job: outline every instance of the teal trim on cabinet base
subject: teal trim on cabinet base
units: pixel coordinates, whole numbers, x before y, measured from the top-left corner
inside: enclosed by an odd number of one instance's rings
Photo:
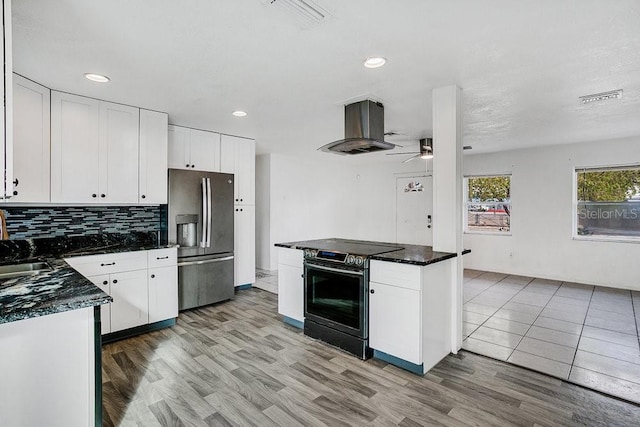
[[[149,332],[168,327],[174,326],[176,323],[176,318],[170,319],[136,327],[103,335],[102,336],[102,343],[108,343],[116,341]]]
[[[302,329],[304,328],[304,322],[286,316],[282,316],[282,318],[283,322],[287,324],[297,328]]]
[[[423,370],[423,364],[415,364],[399,358],[377,350],[374,350],[373,357],[384,361],[388,363],[406,370],[410,372],[421,376],[424,375]]]
[[[253,284],[249,283],[250,284],[245,284],[237,286],[235,288],[236,292],[238,290],[244,290],[249,289],[253,287]]]

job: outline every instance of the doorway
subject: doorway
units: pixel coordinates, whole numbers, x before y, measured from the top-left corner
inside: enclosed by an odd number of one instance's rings
[[[397,178],[396,190],[396,239],[397,243],[401,243],[432,246],[432,236],[433,192],[432,183],[433,181],[431,176],[413,176],[411,177],[401,177]]]

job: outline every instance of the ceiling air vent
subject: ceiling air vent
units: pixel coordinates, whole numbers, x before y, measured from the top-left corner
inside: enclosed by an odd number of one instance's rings
[[[281,10],[294,18],[301,27],[308,28],[318,25],[324,21],[328,15],[328,12],[311,0],[263,0],[263,3],[267,5]]]
[[[622,88],[617,90],[584,96],[579,97],[581,104],[587,104],[593,102],[602,101],[612,99],[621,99],[623,94]]]

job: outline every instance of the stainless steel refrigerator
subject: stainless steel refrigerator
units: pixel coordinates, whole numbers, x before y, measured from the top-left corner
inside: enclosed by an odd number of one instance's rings
[[[234,175],[219,173],[169,169],[168,242],[180,245],[178,249],[178,273],[179,309],[184,310],[230,299],[234,294],[234,183]]]

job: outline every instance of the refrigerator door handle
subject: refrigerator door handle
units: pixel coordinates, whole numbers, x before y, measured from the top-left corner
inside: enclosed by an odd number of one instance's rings
[[[211,247],[211,240],[212,218],[212,201],[211,186],[211,182],[210,178],[206,178],[207,190],[207,222],[208,220],[207,231],[206,246],[207,248]]]
[[[209,223],[207,216],[207,202],[208,196],[206,183],[206,179],[203,177],[201,182],[202,190],[202,238],[200,246],[204,248],[207,247],[206,244],[207,228]]]

